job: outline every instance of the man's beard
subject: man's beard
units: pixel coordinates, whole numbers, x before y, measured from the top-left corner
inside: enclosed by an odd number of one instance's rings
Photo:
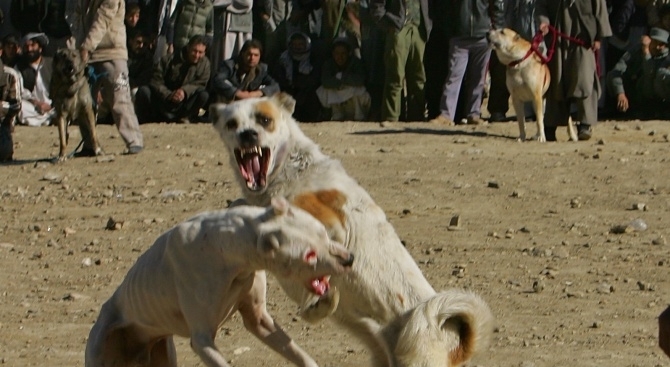
[[[29,62],[32,62],[30,63],[37,61],[41,56],[41,52],[37,51],[26,52],[26,56]]]

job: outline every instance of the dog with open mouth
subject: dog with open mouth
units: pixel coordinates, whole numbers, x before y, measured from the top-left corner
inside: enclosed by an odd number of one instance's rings
[[[426,367],[460,366],[487,345],[493,326],[493,317],[486,303],[474,293],[455,289],[436,293],[402,243],[382,210],[369,195],[343,168],[340,162],[323,154],[317,145],[301,131],[297,122],[291,118],[296,103],[289,95],[281,93],[272,97],[249,99],[228,104],[211,106],[210,113],[215,129],[223,140],[246,201],[254,205],[265,205],[275,196],[281,196],[308,212],[325,225],[331,238],[345,245],[356,257],[352,271],[343,275],[334,275],[324,283],[314,285],[326,293],[316,298],[293,283],[278,279],[285,292],[301,306],[301,317],[310,322],[315,322],[331,315],[342,326],[362,341],[368,349],[374,366],[399,367],[421,366]]]
[[[207,366],[229,366],[224,357],[215,346],[214,339],[221,324],[239,311],[247,329],[261,341],[298,366],[317,366],[316,362],[294,342],[273,320],[266,308],[266,270],[318,297],[328,291],[322,285],[329,276],[347,273],[355,259],[348,250],[328,237],[325,227],[308,213],[289,204],[284,198],[277,198],[267,207],[238,206],[226,210],[202,213],[177,225],[165,233],[139,258],[113,296],[102,306],[100,314],[89,335],[85,355],[85,367],[120,366],[177,366],[173,335],[190,337],[192,348]]]

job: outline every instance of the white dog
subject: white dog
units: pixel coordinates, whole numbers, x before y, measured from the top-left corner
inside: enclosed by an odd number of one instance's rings
[[[192,348],[207,366],[229,366],[225,359],[215,346],[214,339],[220,325],[238,310],[247,329],[264,343],[298,366],[316,366],[316,362],[283,332],[266,310],[266,279],[264,269],[271,271],[278,277],[318,296],[328,292],[322,286],[328,276],[347,272],[351,267],[354,257],[344,247],[330,240],[323,225],[303,210],[290,206],[285,199],[275,199],[269,208],[241,206],[221,211],[203,213],[176,226],[159,237],[149,250],[143,254],[129,271],[124,281],[109,300],[103,305],[98,319],[90,333],[85,354],[85,367],[155,366],[177,366],[172,335],[190,337]]]
[[[437,294],[425,278],[409,253],[405,249],[383,211],[354,179],[347,175],[340,162],[323,154],[315,143],[305,136],[291,116],[295,102],[289,95],[281,94],[270,98],[250,99],[227,105],[215,105],[209,110],[215,126],[229,151],[230,159],[247,200],[256,205],[266,205],[273,195],[285,196],[294,204],[306,210],[326,225],[332,238],[344,243],[357,257],[351,273],[330,278],[334,286],[323,297],[317,298],[306,294],[304,290],[280,279],[283,289],[297,302],[302,303],[302,317],[313,322],[333,313],[337,321],[366,344],[376,366],[405,367],[459,366],[488,344],[493,322],[491,313],[484,301],[470,292],[452,291]]]
[[[544,95],[548,89],[551,81],[549,69],[532,47],[531,43],[512,30],[504,27],[504,29],[492,30],[488,33],[488,39],[500,62],[507,65],[506,78],[506,86],[512,98],[516,114],[520,134],[519,141],[526,141],[524,102],[532,102],[536,116],[537,126],[537,132],[534,139],[542,143],[546,141],[544,129]],[[568,133],[572,141],[577,141],[577,137],[573,122],[569,118],[568,127]]]

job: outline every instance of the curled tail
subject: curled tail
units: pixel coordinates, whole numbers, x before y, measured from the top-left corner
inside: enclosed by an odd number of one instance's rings
[[[439,293],[418,305],[403,317],[403,325],[399,328],[393,353],[397,362],[398,366],[459,366],[471,359],[475,354],[487,348],[493,330],[494,318],[488,306],[483,299],[472,292],[454,289]]]

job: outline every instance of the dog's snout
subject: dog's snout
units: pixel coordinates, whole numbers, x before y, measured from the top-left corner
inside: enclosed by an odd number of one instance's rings
[[[244,145],[254,146],[258,145],[258,134],[256,131],[252,130],[244,130],[246,131],[242,131],[239,135],[240,142]]]
[[[344,258],[340,260],[341,265],[347,267],[351,267],[353,264],[354,260],[354,256],[353,254],[349,254],[348,258],[344,259]]]

